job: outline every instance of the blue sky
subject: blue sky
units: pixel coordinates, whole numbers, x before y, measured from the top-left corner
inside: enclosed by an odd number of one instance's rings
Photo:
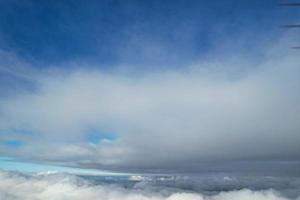
[[[90,62],[101,64],[165,64],[169,67],[184,64],[200,58],[219,48],[221,39],[234,41],[236,37],[249,38],[244,43],[247,47],[249,53],[257,54],[256,45],[266,40],[266,36],[275,37],[282,33],[278,27],[281,23],[295,18],[293,11],[281,7],[275,2],[270,0],[264,1],[239,1],[235,0],[221,1],[165,1],[126,1],[82,1],[62,1],[53,3],[52,1],[28,1],[24,2],[14,1],[1,1],[0,31],[1,37],[0,46],[7,51],[12,51],[24,58],[41,64],[39,66],[75,61]],[[151,45],[163,52],[154,52],[156,56],[147,55],[147,45]]]
[[[141,170],[195,170],[201,162],[255,160],[299,160],[299,110],[299,56],[290,46],[300,43],[297,31],[278,28],[281,24],[297,23],[299,16],[297,9],[281,7],[274,1],[240,1],[236,0],[216,1],[118,1],[16,1],[0,0],[0,155],[16,159],[14,167],[23,168],[18,159],[29,162],[63,164],[64,166],[128,171]]]
[[[130,174],[122,173],[118,173],[100,170],[83,169],[77,168],[66,167],[62,166],[47,164],[42,164],[23,161],[19,161],[13,158],[7,157],[0,157],[0,162],[1,170],[18,171],[22,170],[20,171],[27,173],[37,173],[41,172],[48,173],[69,173],[83,175],[101,175],[116,176],[120,176],[122,175],[125,176]]]

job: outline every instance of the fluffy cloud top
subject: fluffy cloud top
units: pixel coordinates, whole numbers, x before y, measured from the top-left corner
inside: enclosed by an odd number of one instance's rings
[[[126,189],[120,186],[105,184],[92,184],[86,180],[81,179],[77,177],[69,175],[46,175],[26,176],[12,173],[2,172],[0,174],[0,199],[13,200],[26,199],[43,200],[54,199],[58,200],[62,199],[66,200],[71,199],[76,200],[87,199],[94,200],[98,199],[117,200],[172,200],[253,200],[288,200],[289,198],[283,196],[278,192],[274,190],[270,190],[252,191],[248,189],[235,190],[224,192],[219,192],[212,195],[205,195],[200,193],[181,191],[179,190],[167,193],[163,191],[163,187],[161,190],[155,192],[151,192],[146,188],[142,190]],[[294,199],[300,199],[298,197]]]

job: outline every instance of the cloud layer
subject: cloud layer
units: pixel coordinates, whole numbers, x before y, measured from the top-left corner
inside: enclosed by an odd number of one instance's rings
[[[127,189],[121,186],[109,184],[93,184],[89,181],[75,176],[59,174],[37,175],[31,176],[4,172],[0,172],[0,198],[8,200],[30,199],[39,200],[57,199],[58,200],[62,199],[66,200],[71,199],[75,200],[88,199],[92,200],[96,199],[119,200],[129,199],[131,200],[135,199],[144,200],[177,200],[181,199],[188,200],[254,200],[288,200],[289,198],[282,196],[278,191],[272,190],[267,190],[253,191],[246,189],[235,190],[224,192],[220,192],[210,195],[205,195],[200,193],[190,192],[178,189],[171,192],[167,192],[162,188],[155,192],[147,189],[147,185],[144,189]],[[294,198],[299,200],[299,197]]]
[[[17,156],[28,159],[49,161],[85,167],[97,167],[118,168],[122,167],[143,168],[167,168],[187,166],[194,166],[203,161],[241,160],[248,159],[281,159],[296,160],[300,158],[300,137],[299,133],[300,127],[300,81],[299,54],[281,51],[287,43],[284,38],[272,47],[260,47],[265,49],[263,59],[250,61],[237,53],[233,58],[224,53],[210,59],[200,61],[181,70],[148,71],[137,75],[124,73],[124,67],[111,73],[98,70],[84,69],[84,66],[72,66],[70,71],[54,70],[35,74],[30,79],[35,87],[1,99],[1,136],[1,141],[22,141],[21,145],[16,148],[1,144],[0,151],[6,155]],[[89,134],[99,135],[98,141],[89,141]],[[104,138],[102,134],[114,134],[113,140]]]

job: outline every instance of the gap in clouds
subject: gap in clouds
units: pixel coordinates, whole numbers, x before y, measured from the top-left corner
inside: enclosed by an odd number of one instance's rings
[[[124,173],[120,173],[109,171],[102,170],[84,169],[79,168],[62,166],[44,163],[37,163],[19,160],[19,159],[11,157],[0,157],[0,162],[1,170],[13,171],[10,173],[21,172],[31,174],[47,174],[66,173],[80,175],[102,176],[127,176],[131,174]]]

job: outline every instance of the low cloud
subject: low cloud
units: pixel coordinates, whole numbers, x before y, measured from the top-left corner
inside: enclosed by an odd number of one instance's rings
[[[181,199],[188,200],[248,200],[278,200],[299,199],[299,196],[295,198],[291,198],[285,197],[277,191],[271,189],[267,190],[254,190],[244,189],[228,191],[220,191],[210,195],[206,195],[201,193],[196,192],[180,190],[179,189],[167,192],[165,188],[161,188],[155,191],[155,192],[146,187],[142,189],[127,189],[121,186],[106,183],[94,184],[89,180],[70,175],[58,174],[44,174],[31,176],[19,174],[3,172],[0,172],[0,198],[8,200],[29,199],[43,200],[54,199],[63,199],[67,200],[70,199],[74,200],[85,199],[94,200],[98,199],[117,200],[125,199],[131,200],[135,199],[146,200],[177,200]]]

